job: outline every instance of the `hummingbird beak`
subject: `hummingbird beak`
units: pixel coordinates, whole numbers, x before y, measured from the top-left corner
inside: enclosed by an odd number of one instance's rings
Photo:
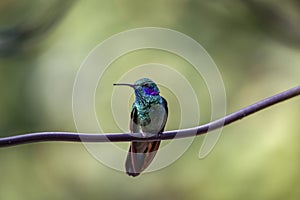
[[[132,84],[124,83],[116,83],[112,85],[115,86],[128,86],[134,89],[135,92],[137,96],[138,96],[144,101],[145,101],[143,97],[139,92],[139,91],[136,90],[136,85]]]
[[[116,83],[112,85],[117,86],[128,86],[133,88],[134,89],[135,89],[135,85],[126,83]]]

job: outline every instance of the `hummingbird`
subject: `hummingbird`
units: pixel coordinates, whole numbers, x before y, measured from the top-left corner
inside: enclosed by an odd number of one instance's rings
[[[116,86],[128,86],[134,89],[135,100],[132,106],[130,118],[130,129],[131,133],[141,133],[145,136],[151,136],[161,134],[164,130],[168,115],[168,110],[167,101],[160,95],[160,91],[155,82],[147,78],[143,78],[138,80],[134,84],[122,83],[113,84]],[[160,145],[160,141],[142,142],[136,142],[132,141],[130,145],[128,153],[125,164],[126,173],[130,176],[136,177],[148,167],[152,161],[156,154]]]

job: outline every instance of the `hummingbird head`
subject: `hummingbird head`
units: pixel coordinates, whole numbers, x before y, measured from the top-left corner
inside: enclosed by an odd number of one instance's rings
[[[134,87],[136,95],[137,93],[144,96],[155,96],[159,95],[160,92],[156,84],[151,80],[147,78],[142,78],[135,82]]]
[[[143,78],[138,80],[133,84],[122,83],[114,84],[116,86],[128,86],[133,88],[135,92],[136,98],[139,99],[143,99],[152,97],[159,96],[160,91],[156,84],[151,80],[147,78]]]

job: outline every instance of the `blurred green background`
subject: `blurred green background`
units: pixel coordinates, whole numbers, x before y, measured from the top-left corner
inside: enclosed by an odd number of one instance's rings
[[[76,131],[72,114],[72,87],[79,67],[90,51],[98,44],[114,34],[133,28],[149,26],[170,28],[181,32],[195,39],[205,48],[217,64],[223,78],[227,95],[227,109],[229,113],[256,101],[292,87],[299,85],[300,63],[300,3],[296,0],[288,0],[284,2],[277,0],[256,1],[252,0],[237,1],[156,0],[150,1],[127,0],[95,1],[73,1],[1,0],[0,7],[0,137],[40,131]],[[145,174],[135,179],[102,165],[89,154],[82,144],[57,142],[32,144],[0,149],[0,199],[192,199],[205,199],[209,200],[226,199],[299,199],[300,195],[300,130],[299,126],[300,110],[300,98],[295,98],[224,128],[220,140],[209,156],[202,160],[198,160],[198,153],[204,137],[198,137],[184,155],[170,166],[156,172]],[[154,51],[144,51],[114,64],[127,66],[163,60],[170,65],[180,65],[180,59],[160,54]],[[205,107],[210,101],[204,98],[201,113],[201,123],[207,123],[210,117]],[[175,111],[168,125],[168,129],[178,128]],[[111,121],[107,123],[107,131],[119,132]],[[97,111],[111,116],[110,110],[101,110],[101,101],[97,107]],[[195,86],[201,98],[203,86]],[[169,104],[176,109],[177,102],[170,99]],[[119,77],[114,77],[106,82],[108,86]],[[106,87],[107,92],[111,93],[113,87]],[[190,74],[193,85],[198,85]]]

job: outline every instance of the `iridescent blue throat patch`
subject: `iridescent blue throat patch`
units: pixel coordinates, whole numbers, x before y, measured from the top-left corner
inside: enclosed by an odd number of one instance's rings
[[[154,96],[159,94],[159,91],[157,91],[152,88],[145,88],[144,90],[145,94],[149,95]]]

